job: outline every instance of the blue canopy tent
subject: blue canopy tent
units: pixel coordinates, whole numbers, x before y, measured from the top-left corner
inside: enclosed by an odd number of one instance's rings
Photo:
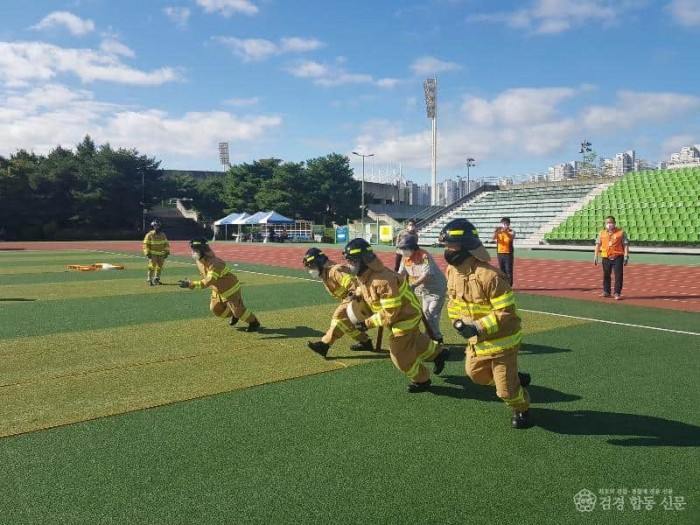
[[[214,225],[218,227],[224,224],[225,230],[224,240],[228,238],[227,229],[228,224],[236,224],[234,221],[241,219],[244,219],[250,216],[248,213],[244,212],[241,213],[237,212],[236,213],[232,213],[223,218],[218,220],[214,222]]]

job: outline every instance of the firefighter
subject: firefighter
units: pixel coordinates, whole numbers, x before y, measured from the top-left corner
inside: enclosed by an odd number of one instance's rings
[[[230,318],[229,325],[233,326],[237,324],[239,320],[248,323],[246,332],[257,332],[261,326],[255,315],[247,308],[243,302],[240,290],[241,284],[225,262],[216,256],[209,246],[207,240],[203,238],[190,240],[191,254],[203,278],[195,281],[183,280],[179,281],[180,287],[192,290],[212,287],[210,309],[214,315],[223,318]]]
[[[598,235],[595,241],[594,258],[594,264],[598,265],[599,255],[602,257],[603,277],[603,291],[600,296],[606,298],[611,297],[611,279],[613,270],[615,274],[614,291],[613,297],[617,300],[622,300],[623,274],[623,267],[627,265],[629,260],[629,241],[624,231],[616,226],[616,219],[612,216],[605,217],[605,228]]]
[[[410,289],[414,292],[421,301],[423,314],[431,332],[430,337],[439,343],[443,344],[443,335],[440,329],[440,319],[446,296],[446,278],[434,259],[428,252],[418,247],[415,238],[409,236],[401,242],[398,246],[402,254],[402,259],[398,273],[407,275]]]
[[[521,429],[531,426],[529,393],[526,389],[530,382],[529,374],[518,372],[517,356],[521,340],[521,320],[516,310],[515,295],[504,274],[489,264],[490,256],[479,239],[477,230],[469,220],[462,218],[451,221],[445,225],[440,234],[439,241],[445,245],[444,257],[448,264],[447,271],[448,314],[458,332],[468,340],[465,365],[466,373],[475,384],[496,386],[496,394],[513,410],[511,422],[513,428]]]
[[[370,307],[373,314],[356,325],[361,332],[374,327],[384,327],[389,330],[388,341],[392,361],[397,368],[406,374],[410,381],[407,389],[409,393],[425,392],[431,384],[430,373],[421,361],[434,361],[434,374],[441,374],[450,353],[420,331],[421,307],[419,300],[410,289],[407,280],[402,276],[388,268],[376,257],[371,247],[364,239],[356,238],[349,242],[342,251],[352,273],[357,276],[360,285],[357,292]]]
[[[157,220],[152,220],[151,225],[152,229],[145,236],[143,242],[143,253],[149,259],[147,282],[149,286],[158,285],[162,284],[160,278],[162,269],[165,261],[170,253],[169,243],[166,236],[161,229],[161,223]]]
[[[326,358],[329,349],[332,344],[346,334],[357,342],[349,348],[354,351],[373,351],[372,342],[366,333],[358,330],[349,319],[347,313],[347,305],[352,301],[357,285],[357,278],[350,273],[350,269],[345,265],[333,262],[319,248],[310,248],[303,257],[302,262],[312,277],[321,279],[327,291],[334,297],[340,300],[340,304],[333,313],[330,328],[320,341],[308,342],[308,348]]]

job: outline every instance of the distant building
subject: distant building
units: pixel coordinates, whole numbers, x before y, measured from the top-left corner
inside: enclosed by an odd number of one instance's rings
[[[681,147],[680,152],[672,154],[670,159],[666,165],[668,169],[687,167],[696,167],[700,166],[700,145]]]

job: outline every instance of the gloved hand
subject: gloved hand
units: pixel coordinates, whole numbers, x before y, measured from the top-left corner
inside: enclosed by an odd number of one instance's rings
[[[170,254],[166,254],[162,257],[165,259],[167,259],[169,255]]]
[[[623,265],[626,266],[627,266],[629,260],[629,256],[627,256],[624,258],[624,262]]]
[[[190,286],[190,281],[188,280],[179,280],[178,283],[180,288],[189,288]]]
[[[594,256],[594,265],[597,265],[599,260],[598,257],[599,256]]]
[[[362,332],[366,332],[368,329],[367,325],[363,322],[365,321],[360,321],[354,325],[356,329]]]
[[[412,285],[409,285],[410,290],[415,292],[415,289],[418,287],[414,284],[410,284]]]
[[[475,324],[470,322],[465,322],[458,320],[453,323],[453,327],[465,338],[470,338],[479,334],[478,330]]]
[[[149,261],[152,257],[150,254],[146,254],[147,259],[149,259]]]

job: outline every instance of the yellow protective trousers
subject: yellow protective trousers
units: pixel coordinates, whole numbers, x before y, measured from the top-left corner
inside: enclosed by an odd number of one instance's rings
[[[418,383],[422,383],[426,381],[430,378],[430,373],[426,367],[422,364],[422,361],[433,361],[440,351],[440,346],[417,328],[403,331],[400,335],[393,335],[389,329],[388,344],[392,361],[397,368],[406,374],[411,381]]]
[[[237,292],[233,294],[227,299],[225,299],[215,292],[212,292],[210,303],[210,309],[215,316],[223,318],[227,318],[234,316],[240,320],[249,324],[257,321],[256,316],[247,308],[243,302],[241,293]]]
[[[347,305],[349,301],[343,301],[336,309],[333,314],[330,327],[321,340],[326,344],[331,345],[346,334],[355,340],[362,343],[369,340],[369,336],[356,328],[349,319],[347,315]]]
[[[484,355],[477,355],[473,348],[469,345],[466,350],[466,356],[465,369],[466,373],[475,384],[484,385],[495,385],[497,396],[509,406],[515,410],[522,412],[528,410],[530,403],[529,393],[519,382],[517,357],[519,345],[497,353]]]
[[[165,256],[153,256],[153,255],[149,258],[148,269],[149,277],[152,275],[159,277],[163,268],[165,260]]]

